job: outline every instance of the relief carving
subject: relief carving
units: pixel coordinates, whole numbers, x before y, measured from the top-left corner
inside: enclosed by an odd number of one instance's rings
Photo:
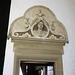
[[[31,29],[32,35],[35,37],[47,37],[49,33],[48,24],[47,26],[45,19],[44,21],[44,16],[46,15],[42,14],[41,10],[39,10],[39,14],[35,14],[37,15],[37,17],[33,22]]]
[[[52,11],[51,11],[47,8],[43,6],[36,6],[32,7],[25,12],[24,16],[20,19],[16,21],[14,21],[15,24],[12,23],[13,27],[13,29],[9,29],[13,32],[12,35],[12,36],[17,37],[33,38],[39,38],[42,39],[40,38],[55,40],[66,40],[67,38],[67,33],[64,33],[64,31],[65,31],[63,26],[61,25],[59,24],[61,24],[56,18]],[[18,28],[17,30],[17,26],[19,26]]]

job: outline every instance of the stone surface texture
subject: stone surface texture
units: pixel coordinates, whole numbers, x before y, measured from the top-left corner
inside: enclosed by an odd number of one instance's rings
[[[67,41],[68,43],[68,38],[66,30],[63,24],[59,21],[57,19],[55,15],[51,10],[44,6],[40,6],[42,5],[38,6],[34,6],[30,8],[25,12],[23,16],[20,17],[13,21],[13,23],[11,25],[8,38],[11,38],[11,40],[14,44],[13,48],[14,54],[14,64],[13,75],[19,75],[19,69],[21,60],[22,61],[34,61],[38,62],[36,61],[45,62],[54,62],[54,68],[55,74],[53,75],[63,75],[63,71],[62,56],[64,53],[63,46],[64,46]]]

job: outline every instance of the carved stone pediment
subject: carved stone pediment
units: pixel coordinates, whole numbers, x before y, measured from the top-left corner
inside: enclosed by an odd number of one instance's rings
[[[46,7],[42,6],[35,6],[30,8],[29,8],[22,17],[18,18],[14,21],[13,22],[11,25],[9,33],[9,37],[13,38],[11,37],[26,38],[36,38],[43,39],[58,40],[66,40],[64,41],[68,42],[67,33],[65,28],[63,24],[57,20],[55,15],[51,10]]]

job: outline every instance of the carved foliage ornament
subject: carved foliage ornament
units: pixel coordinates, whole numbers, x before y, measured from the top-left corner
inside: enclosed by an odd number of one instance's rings
[[[58,40],[67,40],[65,41],[69,40],[67,38],[67,33],[64,26],[63,25],[63,24],[58,21],[55,16],[53,12],[46,7],[42,6],[35,6],[30,8],[25,12],[24,16],[17,19],[12,23],[9,33],[9,36],[15,37],[19,37],[32,38],[38,38],[43,39],[41,38],[45,39]]]

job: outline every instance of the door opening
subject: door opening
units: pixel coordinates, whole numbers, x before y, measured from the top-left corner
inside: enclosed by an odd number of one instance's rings
[[[20,71],[19,75],[54,75],[54,62],[31,62],[27,61],[29,62],[25,61],[21,61],[20,64]]]

